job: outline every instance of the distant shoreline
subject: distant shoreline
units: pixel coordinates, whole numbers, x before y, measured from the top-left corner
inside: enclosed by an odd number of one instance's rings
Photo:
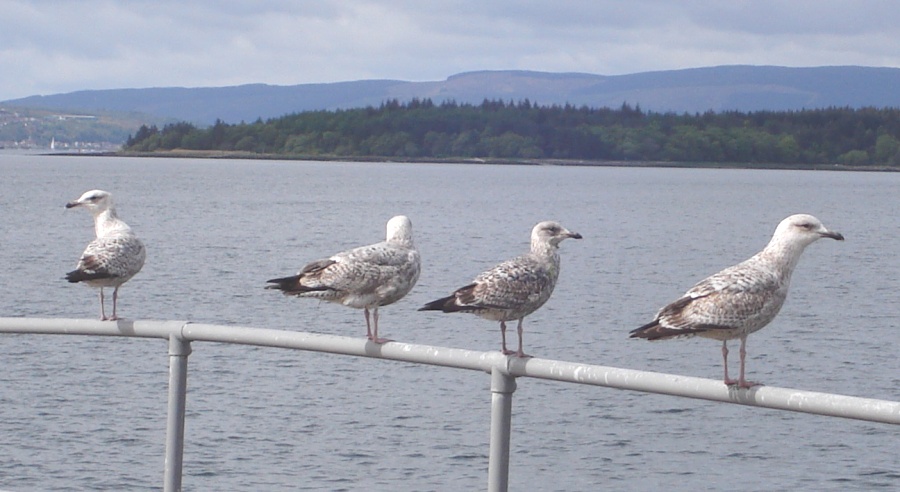
[[[328,162],[336,161],[345,162],[383,162],[435,164],[480,164],[503,165],[541,165],[595,167],[627,167],[737,169],[796,170],[852,171],[873,172],[900,172],[900,167],[884,166],[851,166],[839,164],[800,164],[752,163],[686,162],[648,161],[598,161],[571,159],[475,158],[425,158],[366,156],[315,156],[272,154],[236,151],[174,150],[170,151],[136,152],[124,151],[85,153],[54,152],[45,155],[64,156],[133,157],[148,158],[242,159],[253,160],[317,161]]]

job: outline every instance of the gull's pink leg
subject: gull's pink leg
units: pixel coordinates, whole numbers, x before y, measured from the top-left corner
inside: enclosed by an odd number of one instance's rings
[[[364,308],[364,313],[366,321],[367,329],[367,339],[371,340],[374,338],[373,337],[370,325],[370,315],[369,311],[367,307]]]
[[[116,320],[118,319],[117,314],[117,298],[118,288],[120,287],[116,286],[114,290],[113,295],[113,311],[112,316],[108,319],[111,320]]]
[[[517,330],[518,336],[518,349],[515,355],[520,358],[530,358],[531,356],[524,353],[523,350],[523,322],[524,318],[520,318],[518,322]]]
[[[738,380],[730,379],[728,373],[728,367],[727,358],[729,351],[727,347],[727,341],[723,340],[722,345],[722,351],[724,370],[724,384],[729,385],[734,385],[738,383]]]
[[[104,301],[104,294],[103,289],[101,286],[99,294],[100,304],[100,309],[101,313],[100,320],[106,320],[108,319],[105,314]]]
[[[502,348],[501,352],[505,355],[510,355],[516,353],[507,349],[506,340],[506,326],[505,321],[501,321],[501,326]]]
[[[740,358],[740,372],[739,376],[738,385],[741,388],[749,388],[753,386],[761,385],[761,383],[750,381],[745,380],[745,364],[746,350],[745,348],[747,336],[746,335],[741,337]]]
[[[379,317],[378,312],[378,306],[375,306],[373,313],[374,323],[374,331],[373,335],[370,339],[377,344],[381,344],[392,341],[392,340],[384,338],[378,338],[378,321]]]

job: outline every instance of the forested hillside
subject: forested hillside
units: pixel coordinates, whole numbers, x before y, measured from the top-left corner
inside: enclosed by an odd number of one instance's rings
[[[415,99],[405,104],[393,99],[378,106],[348,110],[304,112],[252,123],[227,124],[220,121],[208,128],[199,128],[187,122],[167,125],[162,128],[143,126],[126,143],[125,151],[150,151],[175,149],[237,151],[307,157],[464,158],[554,159],[697,162],[875,165],[900,166],[900,109],[842,108],[778,112],[769,111],[684,114],[646,112],[626,104],[617,109],[564,106],[538,106],[526,100],[520,102],[486,101],[476,105]]]

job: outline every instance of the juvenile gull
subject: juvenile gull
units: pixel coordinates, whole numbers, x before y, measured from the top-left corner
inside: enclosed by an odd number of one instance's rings
[[[582,239],[582,235],[567,230],[557,222],[545,221],[537,224],[532,230],[530,252],[499,264],[480,274],[469,284],[456,290],[449,296],[430,302],[418,310],[438,310],[446,313],[455,312],[468,312],[489,320],[500,321],[503,355],[514,354],[518,357],[528,357],[523,351],[523,319],[546,303],[553,291],[559,274],[560,260],[558,249],[560,242],[568,238]],[[518,348],[514,353],[506,348],[506,321],[517,320]]]
[[[92,190],[84,193],[79,199],[66,204],[66,208],[83,207],[90,211],[94,218],[96,239],[90,242],[81,257],[75,270],[66,274],[66,280],[73,283],[82,282],[92,287],[99,288],[100,308],[100,320],[117,320],[117,299],[119,287],[140,271],[144,263],[146,254],[144,246],[125,222],[118,218],[110,193],[100,190]],[[104,287],[114,287],[112,317],[106,318],[104,304]]]
[[[829,231],[816,217],[799,213],[786,218],[778,225],[771,240],[763,250],[747,260],[706,278],[685,293],[681,298],[662,308],[652,322],[631,331],[631,337],[655,340],[694,335],[722,341],[722,349],[725,384],[746,388],[759,384],[745,380],[746,342],[748,335],[761,329],[773,320],[781,308],[786,298],[792,273],[805,247],[823,237],[839,240],[845,239],[840,233]],[[740,339],[740,373],[737,381],[728,377],[727,340]]]
[[[403,215],[390,218],[386,227],[386,241],[341,252],[330,257],[309,263],[296,275],[268,280],[268,289],[280,289],[286,295],[313,298],[364,310],[367,327],[367,338],[378,344],[389,341],[378,336],[378,308],[396,302],[405,296],[417,282],[420,272],[420,257],[413,243],[411,221]],[[370,309],[373,317],[374,331],[370,322]]]

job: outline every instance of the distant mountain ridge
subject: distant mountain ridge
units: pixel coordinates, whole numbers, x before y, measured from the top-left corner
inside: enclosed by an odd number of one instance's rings
[[[524,71],[481,71],[456,74],[443,81],[415,82],[396,80],[373,80],[282,86],[259,84],[206,88],[162,88],[89,90],[3,101],[0,105],[77,112],[112,111],[147,114],[162,119],[181,120],[203,125],[210,124],[219,119],[229,123],[250,122],[302,111],[344,109],[379,105],[390,98],[405,101],[415,98],[430,98],[436,103],[446,100],[477,104],[485,99],[528,100],[543,105],[566,104],[616,108],[625,103],[655,112],[691,113],[713,111],[799,110],[832,107],[900,107],[900,68],[841,66],[802,68],[734,65],[609,76],[580,73],[555,73]]]

